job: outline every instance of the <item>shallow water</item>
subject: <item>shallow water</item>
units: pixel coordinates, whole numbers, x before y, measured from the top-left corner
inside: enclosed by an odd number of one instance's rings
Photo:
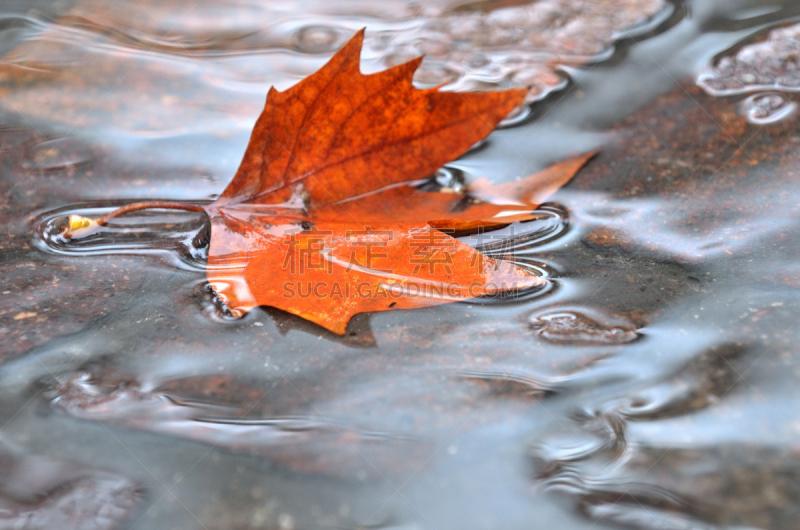
[[[632,12],[599,23],[603,3],[560,2],[568,20],[548,19],[554,50],[521,34],[514,21],[530,6],[525,2],[282,2],[130,2],[12,2],[0,8],[0,215],[3,219],[0,393],[0,528],[299,528],[800,528],[800,430],[798,345],[800,176],[794,89],[786,84],[716,92],[705,81],[720,61],[800,17],[800,5],[754,1],[625,2]],[[481,20],[501,42],[476,41],[484,31],[466,31],[450,49],[432,50],[424,85],[442,71],[457,72],[452,88],[511,86],[531,74],[543,83],[531,93],[530,116],[509,123],[429,182],[434,187],[486,176],[502,183],[576,153],[599,149],[601,154],[543,206],[541,220],[509,226],[490,240],[464,238],[488,253],[534,267],[552,280],[553,288],[516,299],[498,299],[356,316],[343,338],[275,309],[261,308],[238,320],[219,315],[205,288],[202,257],[190,244],[204,223],[196,214],[133,215],[82,245],[66,245],[47,237],[47,227],[66,213],[101,215],[117,205],[142,199],[208,201],[231,179],[269,84],[284,88],[318,68],[353,30],[368,26],[364,71],[378,70],[427,43],[441,42],[468,21]],[[780,45],[766,71],[785,68]]]

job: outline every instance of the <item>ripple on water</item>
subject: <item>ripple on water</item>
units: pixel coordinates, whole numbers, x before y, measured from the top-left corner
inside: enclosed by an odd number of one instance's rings
[[[4,528],[79,528],[89,530],[111,530],[119,528],[132,516],[144,499],[144,492],[136,483],[120,475],[69,462],[56,461],[40,457],[19,457],[6,454],[0,456],[0,468],[2,475],[0,482],[0,525]]]
[[[27,159],[23,164],[24,168],[50,171],[71,168],[88,163],[95,157],[87,146],[72,138],[57,138],[40,142],[30,147]]]
[[[795,113],[797,109],[797,103],[784,94],[772,92],[755,94],[747,98],[740,103],[740,112],[750,123],[761,125],[767,124],[779,121]]]
[[[630,343],[638,338],[639,334],[632,324],[603,322],[602,318],[592,317],[580,311],[558,310],[549,312],[532,315],[529,320],[530,327],[541,337],[551,342],[566,344],[604,345],[623,344]]]
[[[495,397],[517,397],[527,400],[537,397],[543,397],[552,396],[561,392],[561,384],[567,379],[560,376],[555,376],[536,373],[516,367],[508,367],[504,369],[500,367],[495,367],[491,369],[467,370],[459,372],[458,376],[468,380],[479,381],[487,385],[491,391],[491,395]]]
[[[195,246],[204,239],[200,237],[207,228],[206,223],[196,215],[183,212],[146,211],[116,219],[107,226],[99,227],[96,233],[81,239],[67,239],[61,234],[69,215],[77,215],[96,219],[112,211],[124,203],[113,206],[105,207],[86,205],[70,205],[44,213],[35,223],[35,237],[33,242],[36,247],[48,253],[66,256],[83,257],[109,255],[155,255],[165,260],[171,265],[184,270],[205,271],[206,248]]]
[[[505,228],[474,234],[461,238],[462,240],[478,249],[489,257],[514,261],[519,260],[523,261],[533,258],[538,247],[555,240],[565,235],[569,228],[569,218],[567,210],[562,206],[552,203],[545,203],[532,212],[534,219],[525,222],[513,223]]]
[[[104,422],[204,443],[235,453],[266,457],[298,472],[353,478],[365,458],[373,465],[368,471],[369,475],[388,473],[404,466],[394,459],[395,451],[416,452],[424,447],[413,438],[404,434],[362,429],[327,417],[303,415],[261,415],[253,407],[260,403],[265,393],[264,388],[251,386],[243,381],[227,380],[221,386],[224,391],[237,391],[250,398],[252,403],[239,403],[235,406],[198,401],[194,395],[199,388],[205,399],[218,401],[227,397],[209,395],[218,385],[214,376],[168,381],[156,388],[147,388],[133,377],[103,369],[94,372],[84,371],[61,374],[49,383],[45,396],[51,406],[79,419]]]
[[[568,422],[559,421],[552,430],[534,433],[528,447],[528,456],[533,466],[536,484],[543,490],[572,497],[582,511],[595,520],[644,528],[717,528],[712,524],[731,524],[764,527],[782,527],[775,522],[791,520],[794,508],[790,498],[797,489],[797,459],[778,450],[740,446],[705,446],[689,441],[687,448],[677,441],[668,426],[665,438],[648,437],[646,426],[659,419],[687,417],[690,413],[697,415],[722,406],[721,400],[746,383],[740,378],[749,349],[738,344],[712,344],[670,372],[663,373],[655,380],[642,384],[635,381],[615,397],[609,394],[599,399],[589,396],[584,407],[568,415]],[[767,506],[775,507],[768,516],[764,512]],[[761,493],[764,486],[772,492],[768,495]]]
[[[208,235],[209,227],[206,220],[200,220],[197,215],[183,212],[144,211],[137,214],[118,218],[89,236],[79,239],[66,239],[62,234],[68,215],[78,215],[96,219],[112,211],[115,207],[102,207],[87,205],[70,205],[44,213],[35,223],[34,245],[41,250],[57,255],[81,257],[109,255],[156,255],[179,269],[201,272],[206,270]],[[549,266],[536,260],[534,252],[537,247],[564,234],[567,227],[566,212],[556,205],[546,205],[534,212],[536,220],[525,223],[515,223],[501,230],[468,236],[462,239],[493,258],[509,261],[537,276],[548,278],[554,274]],[[529,288],[500,292],[470,301],[475,304],[502,304],[526,302],[550,292],[555,285],[550,282]],[[213,319],[222,322],[239,321],[224,310],[213,296],[203,311]],[[436,187],[460,185],[458,180],[463,177],[458,170],[441,171],[432,185]]]

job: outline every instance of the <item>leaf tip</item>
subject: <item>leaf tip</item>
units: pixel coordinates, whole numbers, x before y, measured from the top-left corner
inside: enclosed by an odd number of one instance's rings
[[[335,334],[341,336],[345,335],[349,321],[349,320],[345,321],[341,321],[336,323],[326,324],[323,326],[330,331]]]
[[[584,154],[575,156],[576,157],[561,163],[564,164],[571,164],[574,168],[575,173],[581,169],[590,161],[600,154],[600,150],[595,150]]]
[[[417,70],[421,64],[425,57],[425,54],[423,54],[410,60],[405,64],[410,71],[413,78],[413,75]],[[434,91],[438,91],[438,89],[445,85],[450,83],[450,81],[446,82],[433,88]]]
[[[352,36],[348,42],[344,44],[337,54],[341,54],[344,53],[349,55],[352,54],[359,58],[361,50],[362,50],[366,27],[362,27]]]
[[[518,108],[526,104],[526,98],[529,92],[528,88],[512,88],[498,92],[505,96],[505,100],[510,107],[508,111],[509,113]]]

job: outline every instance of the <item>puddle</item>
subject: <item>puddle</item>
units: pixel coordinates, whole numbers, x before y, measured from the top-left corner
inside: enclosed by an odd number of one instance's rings
[[[572,1],[294,2],[267,5],[240,0],[101,3],[77,0],[59,4],[14,0],[0,8],[0,219],[3,223],[0,348],[0,527],[163,528],[653,528],[795,528],[800,490],[800,415],[797,404],[798,225],[800,196],[795,71],[797,3],[631,0],[620,3]],[[221,314],[206,290],[203,215],[152,210],[121,217],[89,238],[66,244],[58,230],[67,213],[96,217],[138,199],[208,203],[225,187],[237,166],[269,84],[283,89],[317,69],[354,31],[366,25],[365,73],[426,52],[417,84],[449,83],[447,90],[531,86],[529,102],[478,146],[419,185],[424,189],[461,191],[480,178],[507,183],[579,153],[600,152],[571,182],[537,210],[536,220],[459,238],[464,243],[542,274],[549,284],[511,298],[489,297],[424,309],[357,315],[342,337],[282,311],[261,307],[238,319]]]

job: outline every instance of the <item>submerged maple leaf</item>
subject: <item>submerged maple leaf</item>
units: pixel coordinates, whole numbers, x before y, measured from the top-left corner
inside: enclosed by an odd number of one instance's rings
[[[482,179],[470,186],[465,194],[420,191],[412,184],[463,153],[485,136],[524,99],[525,90],[461,93],[414,89],[411,79],[422,58],[367,76],[358,71],[363,29],[317,72],[283,93],[271,88],[237,173],[218,199],[209,205],[184,208],[205,211],[212,222],[207,273],[209,283],[232,313],[239,315],[261,304],[283,309],[342,335],[351,317],[362,312],[417,308],[540,285],[547,281],[509,262],[492,259],[451,236],[453,232],[501,225],[533,218],[531,212],[544,197],[568,181],[591,155],[576,158],[514,183],[494,186]],[[121,213],[145,207],[166,207],[167,203],[143,203],[125,207],[100,220],[100,224]]]

